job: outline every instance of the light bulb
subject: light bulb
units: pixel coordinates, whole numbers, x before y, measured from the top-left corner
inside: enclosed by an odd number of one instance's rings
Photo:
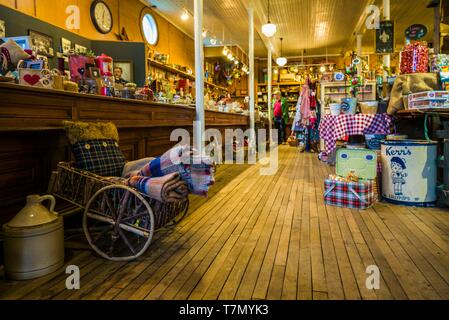
[[[232,61],[233,57],[232,53],[228,53],[227,58]]]
[[[204,30],[202,33],[202,37],[205,38],[207,37],[207,30]]]
[[[273,73],[276,74],[280,73],[279,72],[278,69],[274,69]]]
[[[185,21],[189,19],[189,15],[187,11],[188,10],[184,10],[181,16],[181,18],[184,22]]]
[[[224,56],[227,56],[228,54],[228,49],[225,47],[222,52]]]
[[[287,59],[284,57],[280,57],[276,59],[276,63],[280,66],[285,66],[287,63]]]
[[[239,63],[238,59],[237,61],[236,59],[234,62],[235,65],[238,65]]]
[[[320,72],[323,73],[326,71],[326,67],[325,66],[321,66],[320,68]]]
[[[276,25],[270,22],[268,22],[262,26],[262,32],[265,36],[269,38],[273,36],[274,36],[275,32],[276,34],[277,29]]]

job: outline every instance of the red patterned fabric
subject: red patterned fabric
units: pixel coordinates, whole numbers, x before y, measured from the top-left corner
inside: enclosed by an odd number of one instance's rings
[[[389,134],[392,121],[392,118],[386,114],[376,114],[374,115],[360,114],[354,115],[342,115],[336,116],[330,115],[326,115],[321,119],[319,128],[320,136],[326,143],[326,152],[329,154],[336,149],[336,140],[343,140],[345,137],[353,135],[376,134]]]
[[[324,199],[326,204],[347,208],[350,208],[364,210],[370,207],[375,202],[374,181],[358,182],[359,183],[351,182],[344,182],[327,179],[325,182],[325,192]]]

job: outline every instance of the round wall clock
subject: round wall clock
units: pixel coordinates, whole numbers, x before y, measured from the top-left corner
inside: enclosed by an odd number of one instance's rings
[[[111,10],[105,2],[101,0],[94,0],[91,5],[91,18],[94,25],[99,32],[105,34],[109,33],[112,29],[113,25],[113,18]]]

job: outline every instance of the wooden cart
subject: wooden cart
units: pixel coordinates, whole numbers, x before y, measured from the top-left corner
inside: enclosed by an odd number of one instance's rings
[[[68,163],[62,162],[58,164],[57,171],[53,172],[49,187],[49,191],[55,196],[68,202],[84,210],[83,219],[83,230],[88,241],[93,250],[106,259],[114,261],[129,261],[137,258],[145,252],[150,244],[155,231],[173,223],[177,223],[184,218],[188,210],[189,200],[179,203],[162,203],[149,197],[133,188],[128,187],[117,179],[106,178],[75,168]]]

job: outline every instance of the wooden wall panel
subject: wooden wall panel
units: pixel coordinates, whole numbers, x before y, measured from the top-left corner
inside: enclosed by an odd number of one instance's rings
[[[195,109],[191,107],[167,105],[130,100],[109,98],[0,83],[0,225],[8,220],[23,206],[26,195],[33,193],[45,194],[52,169],[55,170],[59,161],[68,161],[73,160],[70,146],[62,127],[62,119],[92,121],[112,121],[118,126],[120,139],[119,143],[127,161],[161,155],[178,142],[169,140],[173,129],[183,128],[189,131],[192,140],[192,127],[195,116]],[[248,127],[248,117],[240,115],[206,111],[206,128],[218,128],[224,137],[225,128],[239,128],[244,129]]]
[[[107,34],[99,33],[95,28],[91,20],[90,13],[90,9],[91,1],[85,0],[37,0],[17,0],[17,7],[16,0],[0,0],[0,5],[4,5],[15,9],[21,12],[35,17],[43,21],[64,29],[67,16],[65,12],[67,6],[72,5],[79,5],[81,13],[81,23],[80,30],[75,30],[72,32],[91,40],[102,40],[117,41],[116,35],[124,26],[129,37],[130,41],[140,42],[144,42],[141,31],[141,23],[140,19],[141,13],[145,6],[138,0],[105,0],[112,11],[114,22],[113,30]],[[152,49],[158,52],[165,53],[170,55],[170,63],[188,66],[193,70],[194,68],[194,41],[189,37],[151,9],[147,8],[146,10],[154,15],[159,28],[159,43]]]

